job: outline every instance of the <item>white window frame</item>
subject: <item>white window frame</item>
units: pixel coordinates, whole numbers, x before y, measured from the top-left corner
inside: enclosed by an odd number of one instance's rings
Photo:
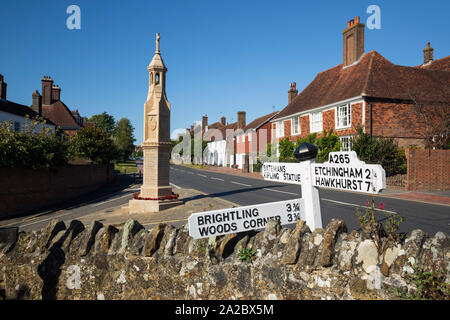
[[[300,130],[300,116],[297,116],[291,119],[291,135],[299,135],[301,133]],[[294,124],[294,120],[297,119],[297,125],[295,128]],[[297,129],[299,130],[294,130]]]
[[[276,122],[276,137],[279,138],[284,137],[284,121],[280,121]]]
[[[251,142],[252,140],[252,132],[248,132],[248,141]]]
[[[310,114],[310,132],[313,133],[318,132],[322,132],[323,130],[323,116],[322,111],[318,111],[320,112],[315,112]],[[319,120],[314,118],[320,115]],[[320,129],[317,125],[317,123],[320,123]]]
[[[351,104],[343,104],[345,105],[340,105],[336,107],[335,112],[335,128],[338,129],[350,128],[351,126]],[[347,123],[345,124],[340,123],[344,121],[340,120],[342,119],[340,115],[343,108],[345,108],[347,109],[347,113],[345,119]]]
[[[351,135],[347,135],[345,136],[341,136],[339,137],[342,147],[341,146],[341,151],[351,151],[352,149],[352,143],[351,141],[352,137]],[[348,139],[348,148],[344,148],[344,144],[343,140],[345,139]]]

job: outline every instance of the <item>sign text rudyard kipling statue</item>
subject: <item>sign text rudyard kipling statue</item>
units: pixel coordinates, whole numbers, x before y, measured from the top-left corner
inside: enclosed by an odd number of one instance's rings
[[[143,183],[141,189],[140,194],[130,201],[129,212],[155,212],[181,203],[173,194],[169,181],[170,121],[170,104],[167,99],[166,92],[166,77],[167,69],[160,54],[159,45],[160,37],[158,32],[156,35],[156,48],[154,56],[152,60],[147,68],[149,72],[149,87],[147,99],[144,105],[144,135],[142,144],[144,157],[143,164]]]

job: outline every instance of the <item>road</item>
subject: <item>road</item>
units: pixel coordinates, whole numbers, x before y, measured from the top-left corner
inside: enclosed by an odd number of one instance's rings
[[[301,197],[301,187],[296,185],[277,183],[262,180],[195,169],[184,166],[171,165],[171,183],[176,187],[196,189],[213,197],[219,197],[241,206],[285,200]],[[10,227],[17,226],[22,231],[38,230],[44,227],[51,219],[61,219],[67,222],[101,210],[106,210],[127,204],[132,197],[132,193],[139,190],[140,184],[130,184],[119,191],[115,191],[105,195],[101,193],[96,197],[94,195],[85,201],[58,210],[10,220],[0,221],[0,227]],[[410,232],[415,229],[421,229],[433,237],[438,230],[450,234],[450,206],[425,203],[400,199],[386,198],[381,194],[375,197],[376,205],[383,201],[385,210],[378,211],[378,220],[384,220],[387,212],[395,212],[399,214],[405,219],[400,228],[400,232]],[[356,210],[365,210],[364,206],[368,199],[368,195],[357,193],[324,189],[320,189],[321,208],[323,226],[327,225],[330,219],[335,218],[343,219],[346,223],[349,232],[360,229],[357,219]],[[180,227],[184,222],[175,225]]]
[[[301,197],[301,186],[289,184],[277,183],[257,179],[206,171],[183,166],[171,165],[171,182],[180,187],[187,187],[195,189],[215,197],[219,197],[240,205],[247,205],[292,199]],[[396,212],[405,219],[400,226],[400,232],[410,232],[415,229],[421,229],[433,237],[437,231],[441,231],[450,234],[450,206],[425,203],[400,199],[385,198],[382,193],[375,196],[377,207],[380,202],[384,203],[384,212],[381,210],[377,211],[378,221],[385,220],[387,212]],[[327,225],[331,218],[343,219],[347,225],[348,231],[360,229],[356,214],[357,209],[362,211],[366,208],[361,208],[369,199],[367,194],[324,189],[320,189],[322,220],[323,226]]]

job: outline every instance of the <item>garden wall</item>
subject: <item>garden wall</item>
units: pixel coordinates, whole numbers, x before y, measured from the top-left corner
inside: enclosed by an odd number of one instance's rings
[[[61,221],[53,221],[41,231],[23,232],[0,243],[0,299],[163,299],[400,299],[399,291],[411,295],[419,289],[414,282],[407,279],[416,270],[442,272],[443,279],[449,282],[450,239],[446,233],[438,232],[433,238],[419,230],[414,230],[401,241],[393,244],[383,253],[379,253],[373,241],[360,232],[354,231],[348,234],[343,220],[332,219],[324,229],[316,229],[312,233],[303,221],[299,221],[294,229],[281,228],[278,221],[272,220],[268,222],[264,231],[235,234],[196,240],[189,237],[187,225],[181,228],[161,224],[148,231],[135,220],[128,220],[122,226],[102,225],[99,221],[85,227],[80,221],[74,220],[68,225]],[[245,252],[244,248],[254,250],[254,254],[248,254],[249,261],[241,261],[240,256]]]
[[[450,150],[437,150],[415,149],[408,149],[405,150],[407,161],[407,176],[406,189],[415,191],[422,190],[450,190]]]
[[[106,165],[68,165],[52,171],[42,169],[36,170],[24,168],[0,168],[0,220],[15,217],[30,211],[62,203],[94,190],[108,183],[113,177],[113,168]]]

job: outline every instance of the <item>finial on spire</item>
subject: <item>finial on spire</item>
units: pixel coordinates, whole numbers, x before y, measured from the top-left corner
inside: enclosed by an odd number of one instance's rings
[[[159,33],[156,33],[156,51],[154,52],[158,53],[160,52],[159,49],[159,43],[160,37]]]

